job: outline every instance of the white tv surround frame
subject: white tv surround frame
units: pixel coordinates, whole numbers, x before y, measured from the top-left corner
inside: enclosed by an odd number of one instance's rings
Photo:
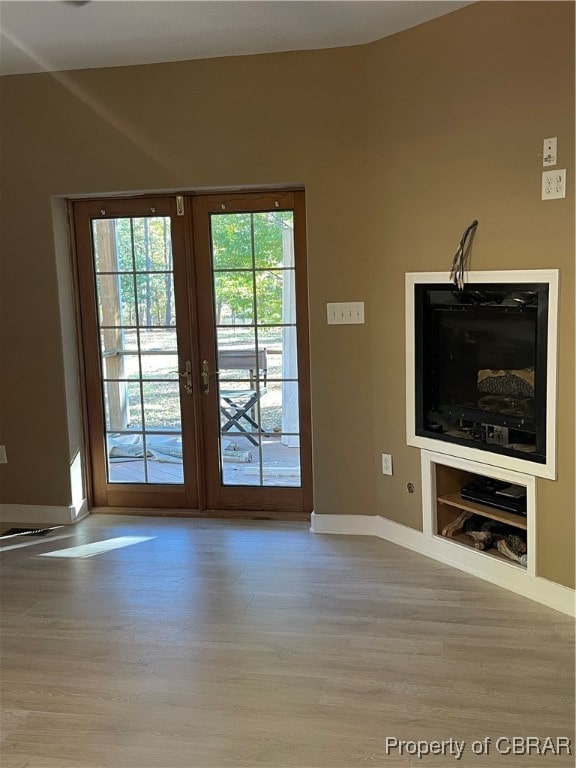
[[[558,295],[559,270],[480,271],[467,273],[466,285],[482,283],[548,283],[547,384],[546,431],[546,464],[519,458],[497,454],[469,446],[465,446],[416,435],[415,428],[415,324],[414,285],[427,283],[450,284],[449,273],[407,273],[405,278],[406,300],[406,420],[408,445],[467,459],[499,468],[508,469],[547,479],[556,479],[556,414]]]

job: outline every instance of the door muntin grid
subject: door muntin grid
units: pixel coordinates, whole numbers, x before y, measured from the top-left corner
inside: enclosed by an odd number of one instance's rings
[[[273,210],[255,213],[214,213],[210,218],[212,269],[218,374],[220,477],[221,485],[300,487],[300,433],[299,420],[293,212]],[[255,362],[251,368],[229,367],[230,351],[251,353]],[[267,362],[265,371],[260,364],[263,351]]]
[[[102,218],[91,222],[95,274],[105,430],[107,482],[114,483],[183,484],[182,429],[178,368],[174,282],[170,217],[166,216]]]

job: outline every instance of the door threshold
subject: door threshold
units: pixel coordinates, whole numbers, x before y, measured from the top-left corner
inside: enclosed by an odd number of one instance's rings
[[[114,515],[164,517],[199,519],[220,519],[253,520],[294,521],[310,521],[310,512],[278,511],[212,510],[170,509],[153,508],[95,507],[90,510],[90,515]]]

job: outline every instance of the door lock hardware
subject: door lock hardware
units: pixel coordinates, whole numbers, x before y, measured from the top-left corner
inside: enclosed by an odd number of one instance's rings
[[[191,395],[193,390],[192,385],[192,368],[191,361],[187,360],[185,364],[185,372],[179,372],[179,376],[185,380],[185,390],[187,394]]]
[[[202,365],[202,370],[201,374],[202,382],[203,394],[208,395],[210,391],[210,376],[216,373],[209,370],[209,365],[208,360],[203,360]]]
[[[205,395],[209,394],[209,370],[208,361],[204,359],[202,366],[202,370],[201,375],[203,392]]]
[[[209,361],[205,359],[202,363],[202,370],[201,374],[202,384],[203,391],[205,395],[208,395],[210,391],[210,376],[218,375],[219,371],[210,371]]]

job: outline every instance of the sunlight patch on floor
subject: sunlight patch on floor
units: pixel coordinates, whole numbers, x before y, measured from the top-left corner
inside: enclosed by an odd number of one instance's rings
[[[56,551],[45,553],[38,555],[42,557],[77,558],[83,558],[90,557],[116,549],[122,548],[153,539],[154,537],[123,536],[107,540]]]

